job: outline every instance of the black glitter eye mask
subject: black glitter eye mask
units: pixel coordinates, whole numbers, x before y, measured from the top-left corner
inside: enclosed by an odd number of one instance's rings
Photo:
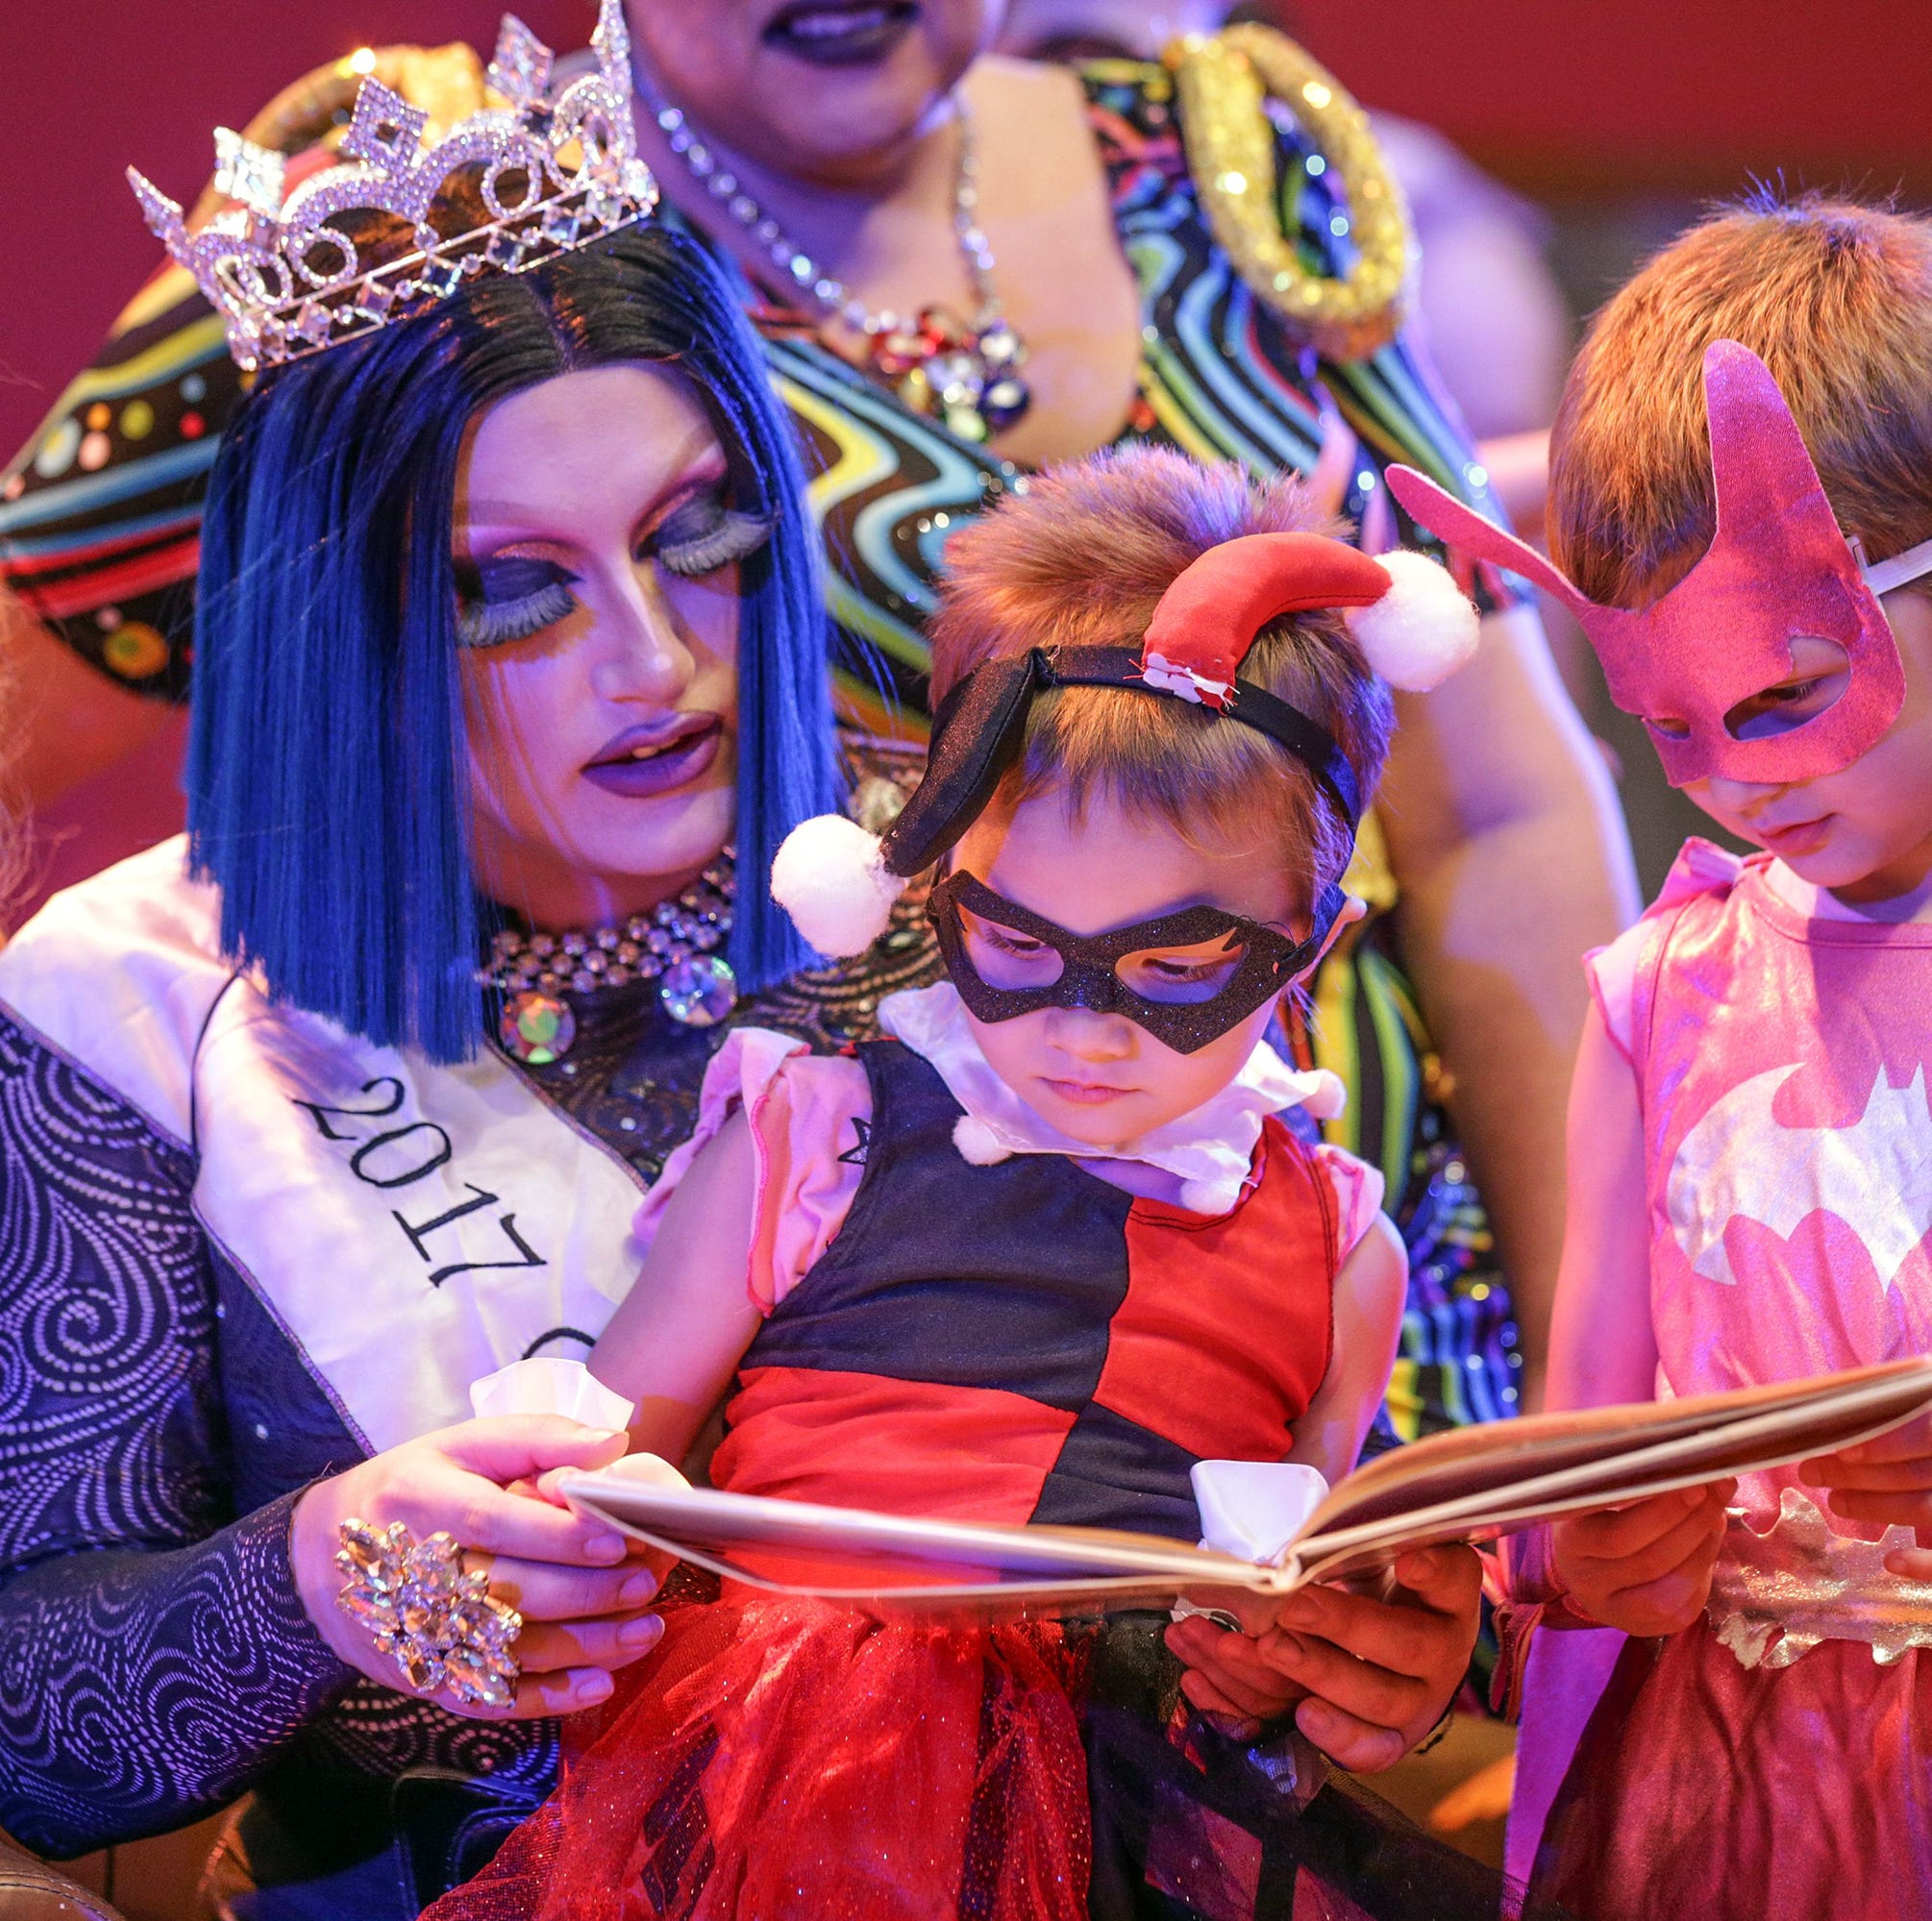
[[[1120,1014],[1177,1053],[1191,1054],[1231,1030],[1313,964],[1347,898],[1336,885],[1325,889],[1309,938],[1299,942],[1274,928],[1215,908],[1194,907],[1095,936],[1077,936],[996,893],[963,869],[947,875],[931,889],[929,911],[950,976],[973,1016],[991,1024],[1053,1006]],[[1023,986],[989,982],[973,961],[962,911],[1047,948],[1053,960],[1033,952],[1013,969],[1035,976]],[[1200,993],[1201,983],[1177,981],[1163,989],[1154,967],[1132,967],[1136,957],[1218,943],[1230,948],[1231,971],[1209,993]]]

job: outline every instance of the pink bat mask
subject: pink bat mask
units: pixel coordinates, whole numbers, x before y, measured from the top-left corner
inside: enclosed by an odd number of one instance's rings
[[[1932,543],[1867,571],[1842,532],[1782,395],[1766,366],[1743,345],[1724,339],[1711,344],[1702,361],[1716,501],[1716,529],[1708,551],[1669,593],[1638,611],[1605,606],[1589,600],[1550,562],[1408,467],[1389,470],[1390,491],[1422,525],[1470,555],[1521,572],[1562,601],[1576,615],[1599,657],[1614,702],[1647,722],[1670,783],[1680,787],[1714,776],[1757,784],[1794,784],[1841,771],[1874,747],[1897,716],[1904,698],[1903,663],[1876,595],[1932,569]],[[1793,677],[1792,640],[1804,634],[1843,646],[1848,662],[1845,690],[1828,709],[1776,736],[1739,741],[1725,726],[1725,715],[1753,696]]]

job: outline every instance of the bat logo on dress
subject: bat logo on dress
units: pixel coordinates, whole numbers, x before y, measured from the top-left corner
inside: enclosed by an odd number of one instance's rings
[[[1680,1145],[1667,1179],[1666,1208],[1678,1241],[1696,1272],[1729,1286],[1737,1280],[1724,1243],[1725,1229],[1735,1216],[1757,1221],[1785,1238],[1812,1212],[1828,1212],[1844,1221],[1863,1242],[1888,1292],[1905,1261],[1932,1227],[1932,1115],[1922,1063],[1906,1088],[1892,1088],[1881,1067],[1860,1121],[1845,1128],[1785,1127],[1771,1118],[1776,1092],[1799,1068],[1775,1069],[1754,1076],[1724,1096],[1697,1122]]]

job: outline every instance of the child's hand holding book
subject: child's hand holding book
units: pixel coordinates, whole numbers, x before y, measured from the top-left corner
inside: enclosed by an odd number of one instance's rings
[[[1726,1505],[1738,1484],[1729,1478],[1698,1487],[1675,1489],[1622,1507],[1573,1515],[1551,1523],[1551,1549],[1573,1610],[1602,1625],[1640,1638],[1662,1637],[1685,1629],[1704,1608],[1727,1522]]]
[[[1477,1557],[1465,1546],[1447,1544],[1401,1554],[1392,1566],[1393,1584],[1378,1583],[1374,1594],[1334,1584],[1312,1584],[1282,1597],[1216,1592],[1212,1605],[1241,1620],[1242,1631],[1228,1630],[1201,1613],[1177,1621],[1167,1631],[1168,1647],[1188,1668],[1181,1690],[1196,1708],[1227,1718],[1237,1737],[1252,1738],[1262,1722],[1294,1708],[1300,1732],[1339,1764],[1360,1773],[1390,1767],[1420,1741],[1440,1718],[1463,1680],[1477,1622],[1481,1578]]]
[[[1873,1440],[1803,1464],[1799,1477],[1808,1485],[1827,1491],[1829,1512],[1848,1520],[1913,1527],[1918,1547],[1896,1547],[1885,1557],[1887,1571],[1909,1580],[1932,1581],[1932,1415],[1923,1415]]]

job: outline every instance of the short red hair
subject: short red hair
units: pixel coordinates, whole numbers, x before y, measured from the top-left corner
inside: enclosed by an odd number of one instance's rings
[[[1766,363],[1783,392],[1842,527],[1875,562],[1932,536],[1932,222],[1874,208],[1812,196],[1786,205],[1760,202],[1725,210],[1691,229],[1648,262],[1596,317],[1568,379],[1551,439],[1550,545],[1552,556],[1583,592],[1601,603],[1638,607],[1665,593],[1704,554],[1715,527],[1701,362],[1706,346],[1722,337],[1739,341]]]

